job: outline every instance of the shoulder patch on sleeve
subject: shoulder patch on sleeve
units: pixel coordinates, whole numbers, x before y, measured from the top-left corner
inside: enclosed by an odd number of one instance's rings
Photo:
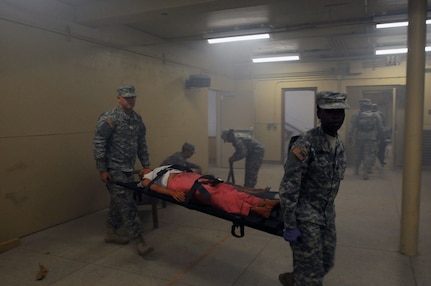
[[[111,118],[107,118],[106,123],[107,121],[107,123],[111,128],[115,127],[113,125],[112,119]]]
[[[305,160],[307,156],[307,152],[300,146],[296,146],[292,149],[291,153],[292,152],[298,160],[303,161]]]

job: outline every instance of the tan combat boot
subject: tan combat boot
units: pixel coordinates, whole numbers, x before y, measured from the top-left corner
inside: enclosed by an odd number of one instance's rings
[[[129,243],[129,239],[127,237],[117,234],[114,229],[110,228],[107,228],[105,238],[105,243],[125,244],[127,244]]]
[[[137,253],[143,257],[145,256],[154,250],[154,248],[147,245],[144,238],[142,234],[138,237],[137,250],[139,252]]]

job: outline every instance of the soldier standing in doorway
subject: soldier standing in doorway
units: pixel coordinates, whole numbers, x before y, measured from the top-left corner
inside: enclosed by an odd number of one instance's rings
[[[378,109],[378,105],[374,103],[373,105],[372,103],[372,111],[375,112],[381,122],[382,129],[383,129],[378,140],[378,145],[377,158],[379,161],[382,167],[385,166],[386,162],[386,147],[388,143],[387,136],[386,137],[387,132],[385,126],[385,119],[382,112]]]
[[[378,150],[378,141],[383,131],[382,123],[377,114],[372,111],[372,103],[370,99],[364,98],[360,100],[360,111],[351,117],[351,127],[348,133],[348,139],[350,144],[354,140],[355,159],[354,164],[354,171],[355,175],[359,175],[359,169],[362,162],[363,165],[363,179],[368,180],[373,167]]]

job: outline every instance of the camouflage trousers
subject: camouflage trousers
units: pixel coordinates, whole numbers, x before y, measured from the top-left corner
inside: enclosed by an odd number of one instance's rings
[[[298,229],[302,232],[298,243],[290,244],[293,255],[294,279],[294,286],[322,286],[324,276],[330,271],[334,264],[336,241],[336,236],[335,223],[328,226],[323,226],[308,222],[298,222]]]
[[[260,168],[262,164],[264,155],[264,150],[255,150],[249,154],[246,158],[245,165],[245,169],[244,186],[247,187],[254,188],[257,182],[258,174]]]
[[[128,232],[129,237],[133,239],[138,237],[143,231],[143,225],[138,214],[137,204],[134,198],[134,191],[112,183],[108,182],[107,186],[111,198],[107,221],[107,227],[115,229],[122,227]],[[134,181],[133,174],[130,172],[123,172],[110,170],[111,182],[118,182],[129,183]]]
[[[378,144],[376,140],[356,140],[355,143],[355,173],[359,173],[358,172],[362,161],[363,165],[364,173],[366,173],[370,172],[375,163],[377,153],[378,149]]]
[[[382,139],[378,142],[377,146],[378,145],[377,157],[382,167],[386,162],[386,147],[388,143],[383,139]]]

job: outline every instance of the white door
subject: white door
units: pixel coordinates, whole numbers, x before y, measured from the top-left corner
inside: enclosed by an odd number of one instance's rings
[[[295,90],[285,89],[283,95],[283,124],[282,149],[282,161],[284,162],[287,156],[288,149],[290,138],[314,127],[315,125],[315,89],[293,89]]]

